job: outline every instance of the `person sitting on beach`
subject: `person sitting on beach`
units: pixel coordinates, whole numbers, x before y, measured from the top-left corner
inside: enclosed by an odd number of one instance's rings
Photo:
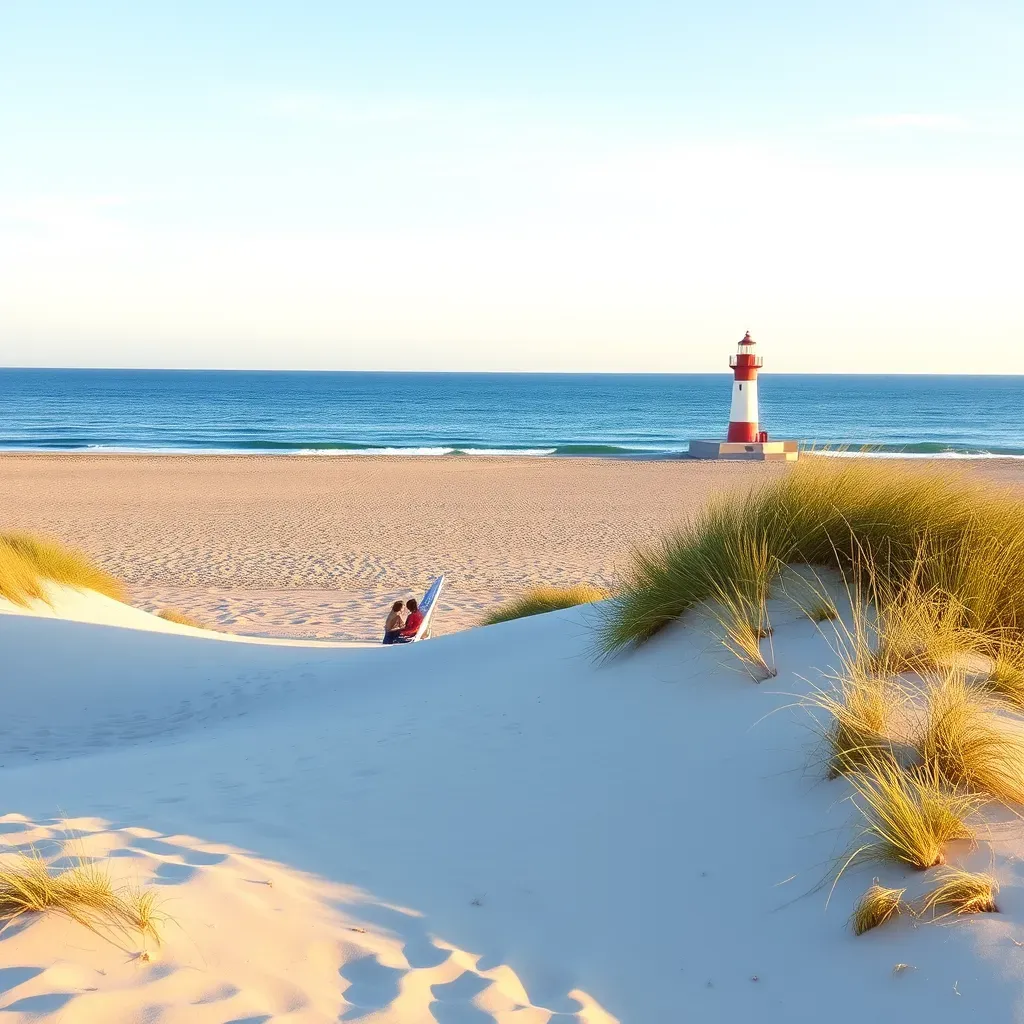
[[[406,608],[409,614],[396,642],[403,643],[413,641],[419,628],[423,621],[425,615],[418,608],[418,603],[415,598],[410,598],[406,603]]]
[[[396,601],[392,606],[385,623],[385,628],[383,642],[385,645],[397,643],[405,622],[403,615],[403,601]]]

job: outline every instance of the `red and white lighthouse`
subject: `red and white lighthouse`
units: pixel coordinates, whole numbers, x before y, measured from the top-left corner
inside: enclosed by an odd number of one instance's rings
[[[757,377],[759,369],[763,366],[763,359],[756,354],[755,343],[748,331],[738,345],[736,354],[729,357],[729,365],[734,375],[730,420],[726,439],[691,439],[687,455],[693,458],[704,459],[778,461],[796,461],[799,456],[799,441],[790,439],[769,441],[767,432],[759,430]]]
[[[738,345],[736,354],[729,357],[729,366],[733,369],[734,377],[730,418],[727,435],[727,442],[748,443],[767,441],[767,434],[761,435],[758,429],[758,401],[757,378],[759,368],[763,365],[763,358],[755,354],[755,343],[748,331]]]

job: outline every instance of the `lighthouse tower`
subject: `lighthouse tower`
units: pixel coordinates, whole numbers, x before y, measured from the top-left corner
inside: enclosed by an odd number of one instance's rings
[[[731,409],[726,441],[737,443],[751,443],[767,441],[767,435],[761,436],[758,430],[758,400],[757,379],[758,371],[763,365],[763,358],[755,354],[755,343],[748,330],[737,346],[737,353],[728,359],[734,375]]]
[[[688,453],[690,458],[724,460],[795,461],[799,455],[799,442],[795,440],[769,440],[767,432],[760,430],[758,408],[758,371],[763,367],[763,360],[756,352],[755,343],[748,331],[738,344],[736,353],[729,358],[729,365],[733,372],[732,402],[726,439],[690,439]]]

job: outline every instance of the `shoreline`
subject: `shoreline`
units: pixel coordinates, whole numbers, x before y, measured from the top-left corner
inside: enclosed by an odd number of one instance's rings
[[[629,449],[561,452],[549,446],[535,449],[483,449],[425,446],[421,448],[333,448],[199,449],[124,449],[112,448],[42,449],[0,449],[0,458],[182,458],[199,459],[278,458],[301,459],[463,459],[480,460],[539,459],[561,461],[576,459],[591,460],[658,462],[671,461],[692,462],[729,461],[692,458],[683,450],[654,451]],[[872,450],[838,447],[834,448],[801,449],[801,458],[857,458],[919,462],[941,461],[972,462],[1024,462],[1024,452],[961,451],[949,449],[940,451]],[[617,449],[612,445],[567,445],[566,448]]]
[[[716,494],[772,479],[789,470],[787,463],[707,462],[685,458],[649,460],[593,457],[401,456],[156,455],[158,454],[70,453],[0,453],[0,530],[25,530],[51,536],[84,551],[127,585],[134,605],[150,611],[171,607],[228,632],[277,638],[358,641],[376,640],[390,601],[421,594],[442,571],[449,581],[434,629],[439,634],[477,626],[490,608],[535,586],[591,584],[612,589],[632,551],[691,518]],[[1024,495],[1024,463],[1010,459],[958,462],[956,471],[980,475]]]

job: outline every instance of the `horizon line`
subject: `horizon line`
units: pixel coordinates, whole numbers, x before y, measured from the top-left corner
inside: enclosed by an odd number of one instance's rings
[[[61,372],[69,371],[90,372],[193,373],[253,373],[268,374],[279,373],[428,375],[527,376],[674,376],[729,375],[732,371],[727,367],[722,370],[532,370],[510,369],[398,369],[368,368],[358,369],[291,367],[157,367],[135,366],[50,366],[0,365],[0,371]],[[980,371],[936,371],[928,373],[901,371],[820,370],[816,371],[762,370],[767,376],[818,376],[939,377],[1024,377],[1024,373],[995,373]]]

